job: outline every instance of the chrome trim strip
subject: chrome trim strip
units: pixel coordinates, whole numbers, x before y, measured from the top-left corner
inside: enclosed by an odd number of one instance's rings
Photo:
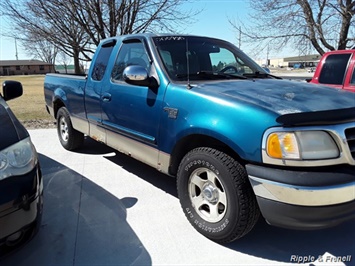
[[[333,186],[315,187],[296,186],[262,179],[254,176],[249,175],[249,179],[252,185],[255,195],[264,198],[279,202],[295,205],[308,206],[324,206],[344,203],[355,200],[355,181],[350,183]]]
[[[170,155],[160,151],[155,148],[135,140],[113,132],[106,130],[106,144],[111,147],[119,151],[120,152],[132,157],[148,165],[149,165],[166,174],[168,174],[169,165],[170,161]]]
[[[347,141],[345,134],[345,129],[355,127],[355,122],[350,123],[340,124],[334,125],[330,125],[295,127],[277,127],[268,129],[264,134],[262,142],[262,159],[263,163],[275,165],[292,166],[300,167],[319,166],[328,166],[333,165],[346,164],[355,165],[355,161],[351,154]],[[328,133],[333,138],[337,145],[340,151],[340,157],[332,159],[312,160],[295,160],[277,159],[269,157],[266,151],[266,144],[267,138],[271,133],[276,132],[281,132],[284,131],[288,132],[303,131],[324,131]]]

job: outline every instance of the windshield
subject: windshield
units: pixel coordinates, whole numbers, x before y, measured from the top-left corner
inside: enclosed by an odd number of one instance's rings
[[[153,38],[154,42],[167,73],[171,79],[176,81],[197,80],[232,78],[245,78],[255,74],[266,73],[262,68],[241,51],[233,45],[227,42],[215,39],[202,37],[184,36],[163,36]]]

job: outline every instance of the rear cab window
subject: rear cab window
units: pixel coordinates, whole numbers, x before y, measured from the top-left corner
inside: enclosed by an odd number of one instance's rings
[[[324,84],[341,85],[343,84],[347,68],[351,57],[351,53],[346,53],[342,54],[332,54],[326,57],[322,70],[319,77],[319,83]]]

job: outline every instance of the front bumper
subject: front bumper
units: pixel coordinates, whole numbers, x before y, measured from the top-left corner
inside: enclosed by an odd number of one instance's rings
[[[307,229],[324,228],[336,225],[348,220],[355,218],[355,166],[345,166],[299,169],[297,171],[293,169],[278,169],[248,164],[246,167],[251,185],[257,198],[261,213],[269,224],[285,228],[300,229]]]
[[[0,245],[1,245],[7,242],[9,236],[13,235],[19,232],[23,234],[30,229],[36,230],[40,224],[43,207],[43,182],[39,164],[37,164],[35,168],[27,174],[20,176],[13,176],[0,181]]]

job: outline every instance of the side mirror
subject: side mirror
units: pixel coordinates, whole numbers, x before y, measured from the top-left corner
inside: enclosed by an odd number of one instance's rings
[[[126,67],[123,72],[123,80],[129,84],[140,86],[151,87],[155,87],[157,86],[157,82],[154,77],[149,77],[147,72],[145,68],[139,65],[133,65]]]
[[[14,81],[4,81],[2,85],[2,89],[3,95],[4,100],[6,101],[19,97],[23,94],[23,90],[22,85],[20,82]]]

